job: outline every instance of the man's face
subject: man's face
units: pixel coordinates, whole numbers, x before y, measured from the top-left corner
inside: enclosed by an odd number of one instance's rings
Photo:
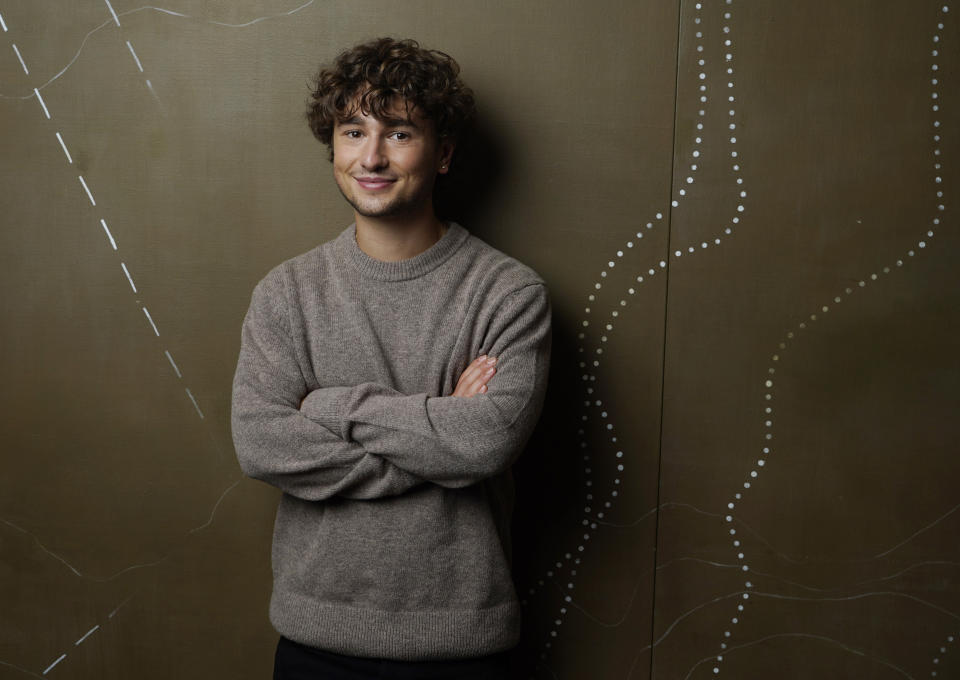
[[[358,109],[349,120],[336,124],[333,136],[333,166],[335,179],[342,194],[360,216],[374,218],[403,218],[414,219],[433,215],[432,194],[436,175],[447,171],[453,145],[439,142],[432,123],[424,118],[416,108],[407,109],[402,102],[397,102],[387,112],[387,118],[376,118]]]

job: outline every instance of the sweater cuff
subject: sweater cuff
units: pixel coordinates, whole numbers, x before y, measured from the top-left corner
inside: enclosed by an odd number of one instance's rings
[[[300,410],[303,415],[322,425],[341,438],[346,439],[344,431],[342,415],[346,408],[352,388],[343,386],[320,388],[309,393],[303,401]]]

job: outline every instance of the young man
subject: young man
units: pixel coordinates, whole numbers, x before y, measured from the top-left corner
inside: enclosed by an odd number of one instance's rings
[[[550,309],[544,283],[533,271],[480,241],[456,223],[443,224],[432,209],[436,176],[449,172],[457,138],[473,113],[473,98],[449,55],[420,48],[415,41],[382,39],[356,46],[319,73],[307,115],[314,134],[330,147],[334,179],[354,210],[355,222],[336,238],[274,268],[256,286],[242,329],[241,349],[233,387],[232,429],[243,472],[283,490],[274,529],[271,621],[280,634],[274,678],[505,678],[505,652],[519,640],[520,612],[510,572],[511,465],[524,446],[539,415],[545,391],[550,347]]]

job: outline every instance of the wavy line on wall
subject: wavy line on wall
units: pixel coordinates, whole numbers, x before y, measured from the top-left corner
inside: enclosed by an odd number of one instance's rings
[[[833,638],[809,633],[797,632],[787,632],[774,634],[729,648],[726,652],[727,656],[731,653],[752,647],[774,639],[791,638],[809,639],[824,642],[838,647],[849,653],[869,659],[894,670],[910,680],[915,680],[906,671],[889,662],[871,657],[865,652]],[[709,656],[701,659],[693,665],[683,679],[688,680],[697,668],[714,660],[714,656]]]
[[[602,523],[606,511],[611,510],[619,494],[620,476],[625,470],[623,447],[618,442],[614,427],[603,407],[603,401],[595,396],[597,375],[592,372],[600,367],[603,350],[629,297],[635,294],[638,286],[669,267],[667,260],[660,260],[635,277],[621,299],[608,311],[609,317],[603,321],[599,343],[590,344],[587,338],[591,323],[589,316],[581,321],[582,329],[578,336],[578,354],[595,356],[579,363],[585,390],[581,426],[577,433],[579,448],[584,451],[585,497],[584,517],[581,521],[583,540],[575,549],[564,553],[555,563],[557,571],[567,568],[566,589],[572,591],[586,543]],[[725,49],[724,60],[726,78],[728,113],[727,133],[735,185],[736,207],[734,213],[712,241],[704,240],[673,251],[675,259],[721,245],[722,240],[732,235],[745,210],[744,201],[746,197],[737,146],[738,114],[735,106],[733,52],[729,23],[732,0],[723,0],[728,9],[723,14],[721,29]],[[703,2],[694,4],[694,54],[698,68],[697,72],[698,112],[688,170],[671,200],[671,209],[678,209],[695,183],[695,174],[700,168],[702,153],[701,148],[707,105],[709,100],[701,14]],[[602,510],[593,511],[594,502],[591,457],[585,431],[591,409],[600,410],[600,423],[609,442],[615,468],[613,486]],[[609,274],[633,250],[635,243],[630,238],[607,263],[607,269],[602,270],[586,301],[595,306],[605,284],[609,287]],[[569,608],[562,604],[552,627],[547,638],[556,638]],[[556,573],[551,568],[525,595],[532,596]],[[657,212],[655,218],[645,223],[646,231],[663,222],[663,212]],[[547,639],[538,659],[543,663],[553,643]],[[572,596],[568,593],[562,598],[565,604],[572,604]],[[637,242],[643,238],[644,230],[636,232]],[[584,311],[588,315],[595,311],[589,306]]]
[[[909,536],[883,551],[871,557],[843,559],[799,559],[784,553],[774,546],[772,542],[740,518],[735,518],[734,523],[749,533],[778,557],[791,564],[858,564],[874,562],[880,558],[886,557],[908,544],[920,536],[937,526],[960,509],[960,505],[957,505],[934,520],[917,530]],[[596,524],[612,528],[630,528],[639,525],[642,521],[654,517],[659,511],[669,508],[687,508],[699,514],[714,518],[725,518],[725,513],[711,512],[688,503],[672,501],[667,501],[644,512],[636,519],[629,522],[620,522],[598,521]]]
[[[568,603],[570,607],[577,610],[592,622],[606,628],[616,628],[623,624],[631,611],[643,582],[643,577],[655,570],[659,572],[679,563],[693,562],[721,569],[740,569],[740,563],[722,563],[690,556],[680,556],[659,564],[636,574],[633,589],[618,620],[614,621],[603,620],[583,606],[572,596]],[[941,560],[926,560],[902,567],[892,573],[874,578],[828,587],[818,587],[790,580],[776,574],[751,570],[754,575],[812,592],[825,594],[836,591],[893,581],[913,571],[928,567],[960,567],[960,562]],[[673,508],[690,511],[711,519],[723,519],[723,514],[706,511],[691,504],[679,502],[665,502],[660,505],[659,511]],[[612,528],[632,528],[642,521],[657,516],[658,509],[654,508],[642,514],[639,519],[627,524],[618,524],[607,522],[601,523]],[[563,585],[552,578],[551,584],[559,595],[564,595]]]
[[[925,567],[960,567],[960,562],[945,560],[926,560],[899,567],[894,573],[859,581],[826,587],[818,587],[790,580],[776,574],[751,570],[754,575],[770,578],[788,585],[815,592],[827,592],[858,587],[893,580],[910,572]],[[655,517],[664,510],[674,508],[685,509],[709,518],[723,519],[725,514],[708,511],[688,503],[668,501],[660,504],[659,508],[653,508],[645,512],[637,519],[628,523],[597,522],[612,529],[626,529],[635,527],[641,522]],[[854,560],[833,560],[817,561],[816,564],[859,564],[877,561],[875,556],[871,558]],[[738,526],[747,528],[756,538],[769,547],[769,543],[758,533],[751,529],[739,519],[733,520]],[[915,538],[936,525],[951,513],[947,514],[913,534],[911,538]],[[739,564],[716,563],[708,560],[695,559],[699,562],[727,568],[740,568]],[[693,559],[680,557],[672,559],[655,567],[657,571],[679,560]],[[885,555],[908,543],[911,539],[907,539],[880,554]],[[773,550],[776,554],[792,564],[798,563]],[[637,576],[642,576],[654,569],[650,568]],[[576,603],[575,598],[572,604],[583,611]]]
[[[169,558],[170,553],[154,561],[127,566],[116,572],[107,576],[97,576],[85,573],[79,568],[70,563],[66,558],[47,547],[38,536],[7,519],[0,518],[0,523],[5,524],[20,533],[29,536],[34,542],[39,550],[60,563],[68,570],[76,576],[94,583],[108,583],[131,571],[158,566]],[[217,510],[227,495],[243,481],[244,477],[240,477],[235,482],[225,489],[214,505],[206,522],[187,531],[187,535],[198,533],[212,525]]]
[[[938,71],[939,45],[943,28],[943,15],[950,10],[945,4],[938,13],[937,32],[934,36],[932,74],[932,99],[935,184],[934,192],[936,207],[930,220],[930,227],[908,251],[904,256],[859,280],[856,286],[845,287],[842,295],[838,293],[833,299],[833,305],[839,305],[857,291],[903,267],[906,261],[914,258],[928,246],[927,240],[933,238],[945,208],[942,186],[941,135],[941,118]],[[800,333],[832,310],[830,304],[825,304],[787,333],[784,340],[778,344],[779,351],[774,353],[764,381],[765,414],[762,457],[757,459],[755,465],[747,474],[747,480],[743,482],[743,491],[736,491],[727,505],[728,512],[725,516],[725,522],[732,525],[735,518],[734,509],[759,476],[769,457],[773,455],[773,410],[776,367],[781,361],[780,353],[786,351],[797,340]],[[748,578],[745,582],[744,602],[739,604],[724,631],[720,649],[712,669],[714,675],[719,674],[724,654],[728,647],[726,640],[732,639],[732,630],[740,623],[753,583]],[[737,559],[744,574],[749,573],[750,569],[741,540],[737,535],[737,530],[731,526],[728,530]],[[935,522],[889,550],[877,555],[874,559],[887,555],[908,542],[953,512],[955,508]]]
[[[18,672],[24,675],[43,679],[45,677],[32,671],[23,668],[14,664],[10,663],[0,660],[0,666],[8,668]]]
[[[638,650],[638,655],[655,648],[661,644],[686,620],[695,614],[713,605],[735,599],[746,601],[751,597],[803,602],[847,602],[870,598],[890,598],[907,600],[936,611],[950,618],[960,621],[960,615],[922,598],[895,591],[881,591],[862,593],[850,596],[840,597],[801,597],[755,591],[747,592],[743,590],[733,592],[711,598],[700,603],[675,617],[658,638]],[[605,628],[615,628],[621,626],[624,621],[612,622],[594,621]],[[698,661],[694,668],[707,661],[716,659],[712,655]],[[882,659],[863,653],[866,658],[884,663]],[[813,634],[808,634],[814,637],[823,637]],[[729,652],[732,648],[728,648],[725,653]]]
[[[87,32],[73,58],[58,72],[43,84],[32,93],[23,96],[0,94],[0,99],[24,100],[29,99],[61,77],[79,58],[89,38],[94,34],[114,23],[119,27],[119,17],[123,17],[148,10],[174,17],[193,19],[213,25],[232,28],[244,28],[271,19],[280,18],[294,14],[314,4],[315,0],[307,0],[309,1],[289,11],[260,17],[240,24],[234,24],[212,20],[205,20],[183,13],[163,8],[152,6],[145,6],[117,13],[110,7],[112,18],[105,21],[101,24]],[[5,23],[3,29],[7,31]]]
[[[875,555],[861,558],[837,559],[825,559],[799,558],[786,554],[776,547],[771,540],[766,538],[742,519],[735,518],[735,523],[759,541],[779,558],[794,565],[808,565],[819,564],[823,565],[838,564],[848,564],[869,563],[888,556],[935,527],[959,510],[960,504],[949,510],[931,522],[891,547]]]
[[[753,571],[754,575],[759,576],[815,593],[823,594],[892,581],[923,567],[938,566],[960,567],[960,562],[935,560],[916,563],[889,575],[845,585],[828,588],[819,588],[788,580],[775,574],[763,573]],[[633,591],[626,605],[624,612],[616,622],[606,621],[594,615],[587,609],[579,604],[575,598],[570,602],[571,606],[577,609],[593,622],[607,628],[615,628],[623,624],[632,607],[638,593],[641,581],[638,577]],[[681,556],[669,560],[637,575],[641,577],[654,570],[658,572],[681,562],[691,562],[719,569],[740,569],[740,563],[722,563],[691,556]],[[562,592],[562,586],[554,584],[558,591]],[[819,598],[823,601],[832,601],[832,598]],[[793,597],[781,594],[785,599]],[[851,599],[864,594],[862,594],[846,598]]]

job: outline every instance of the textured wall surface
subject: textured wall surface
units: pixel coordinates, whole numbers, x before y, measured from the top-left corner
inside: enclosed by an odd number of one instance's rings
[[[254,284],[274,265],[340,233],[351,218],[330,177],[329,163],[302,120],[309,78],[344,46],[382,34],[409,36],[453,54],[479,97],[485,138],[483,199],[460,216],[468,229],[538,269],[551,287],[555,310],[555,352],[550,395],[541,427],[519,466],[514,563],[527,626],[516,660],[521,676],[547,679],[890,678],[960,677],[960,424],[960,238],[956,208],[960,155],[960,8],[941,3],[709,0],[623,2],[377,1],[169,2],[0,0],[0,287],[0,392],[4,473],[0,477],[0,678],[269,678],[276,638],[265,616],[270,587],[269,544],[277,493],[238,472],[229,431],[230,390],[242,320]]]

